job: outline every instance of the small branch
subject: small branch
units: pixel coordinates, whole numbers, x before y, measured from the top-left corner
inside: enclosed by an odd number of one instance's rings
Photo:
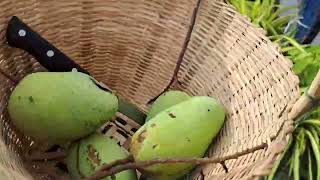
[[[224,160],[226,158],[191,158],[171,159],[155,159],[147,161],[138,161],[134,162],[133,158],[131,161],[133,162],[128,162],[128,157],[127,159],[123,159],[116,162],[113,162],[105,166],[99,170],[92,176],[85,179],[83,180],[99,180],[104,177],[109,176],[111,176],[123,171],[131,169],[141,169],[141,168],[157,164],[166,164],[185,163],[190,163],[198,165],[201,164],[214,163],[218,163]],[[124,164],[116,164],[120,162],[127,162]]]
[[[178,73],[180,69],[183,59],[188,48],[188,45],[190,41],[192,33],[193,30],[195,25],[198,12],[200,5],[202,0],[197,0],[197,1],[193,10],[192,16],[191,16],[189,28],[186,34],[186,36],[184,42],[182,46],[182,49],[180,53],[171,79],[169,83],[164,89],[161,93],[156,96],[148,101],[147,104],[149,104],[153,103],[156,99],[175,85],[178,81]]]
[[[110,169],[114,167],[119,165],[124,164],[131,162],[134,162],[134,159],[132,155],[129,156],[129,157],[122,159],[116,160],[108,164],[104,165],[100,168],[100,171],[105,171]]]
[[[27,155],[24,157],[28,160],[35,161],[44,161],[53,160],[62,159],[66,157],[66,153],[62,151],[58,152],[53,152],[34,154]]]
[[[104,177],[114,175],[120,172],[131,169],[136,169],[140,171],[145,167],[157,164],[163,164],[184,163],[192,163],[197,165],[202,164],[215,163],[219,163],[226,160],[235,159],[239,158],[239,157],[258,150],[263,149],[268,147],[268,143],[264,143],[262,144],[238,153],[229,155],[219,158],[181,158],[173,159],[175,158],[161,159],[156,159],[145,161],[134,161],[134,157],[130,156],[128,158],[117,160],[108,164],[104,165],[93,175],[84,179],[85,180],[99,180]]]

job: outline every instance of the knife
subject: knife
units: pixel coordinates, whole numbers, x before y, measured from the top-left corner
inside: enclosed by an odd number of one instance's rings
[[[67,72],[75,70],[89,75],[92,79],[95,84],[101,89],[108,92],[114,92],[109,87],[93,78],[87,70],[82,67],[54,46],[32,29],[16,16],[14,16],[9,20],[6,35],[7,41],[10,46],[25,50],[30,54],[44,67],[49,71],[54,72]],[[141,125],[145,122],[146,114],[137,107],[136,106],[117,96],[119,101],[119,108],[118,112],[133,120],[137,123]]]

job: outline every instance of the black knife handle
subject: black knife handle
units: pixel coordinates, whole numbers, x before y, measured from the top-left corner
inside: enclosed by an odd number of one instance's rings
[[[90,75],[89,72],[84,69],[55,47],[33,30],[29,27],[17,17],[13,16],[10,20],[8,24],[6,35],[7,40],[9,45],[13,47],[22,49],[28,52],[33,56],[34,56],[37,61],[49,71],[56,72],[65,72],[72,71],[73,68],[76,68],[78,72],[86,73],[86,74]]]

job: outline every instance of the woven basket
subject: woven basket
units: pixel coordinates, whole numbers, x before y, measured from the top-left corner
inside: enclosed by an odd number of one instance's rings
[[[31,162],[23,155],[37,144],[21,134],[11,125],[6,108],[8,98],[16,83],[28,73],[46,70],[30,55],[24,51],[8,46],[5,37],[7,23],[12,16],[18,16],[40,34],[86,69],[97,79],[117,91],[118,95],[133,103],[146,112],[148,109],[147,102],[162,92],[171,81],[173,76],[177,77],[171,87],[182,90],[193,95],[206,95],[216,97],[227,107],[227,117],[224,127],[207,152],[207,156],[222,159],[221,163],[198,166],[191,174],[191,179],[254,179],[268,174],[272,165],[287,142],[287,136],[292,128],[292,118],[288,118],[288,113],[299,97],[298,79],[291,70],[292,63],[282,56],[277,47],[268,40],[263,31],[252,26],[249,21],[224,2],[219,0],[99,0],[1,0],[0,5],[0,103],[2,136],[0,143],[0,179],[69,179],[51,162]],[[106,134],[112,136],[119,141],[122,146],[127,147],[130,137],[140,126],[134,122],[114,120],[102,127]]]

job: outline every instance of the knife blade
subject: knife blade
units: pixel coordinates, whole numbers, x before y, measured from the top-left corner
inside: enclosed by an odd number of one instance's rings
[[[49,42],[21,20],[17,16],[13,16],[9,21],[6,33],[7,43],[8,41],[9,46],[21,49],[26,51],[30,54],[44,67],[51,72],[67,72],[72,71],[75,69],[79,72],[87,74],[91,77],[94,83],[101,89],[108,92],[113,92],[112,89],[103,83],[98,81],[93,77],[91,76],[89,72],[78,64],[56,47]],[[137,123],[141,125],[145,122],[146,114],[136,106],[121,98],[117,95],[119,102],[119,108],[118,112],[124,115],[133,120]]]

